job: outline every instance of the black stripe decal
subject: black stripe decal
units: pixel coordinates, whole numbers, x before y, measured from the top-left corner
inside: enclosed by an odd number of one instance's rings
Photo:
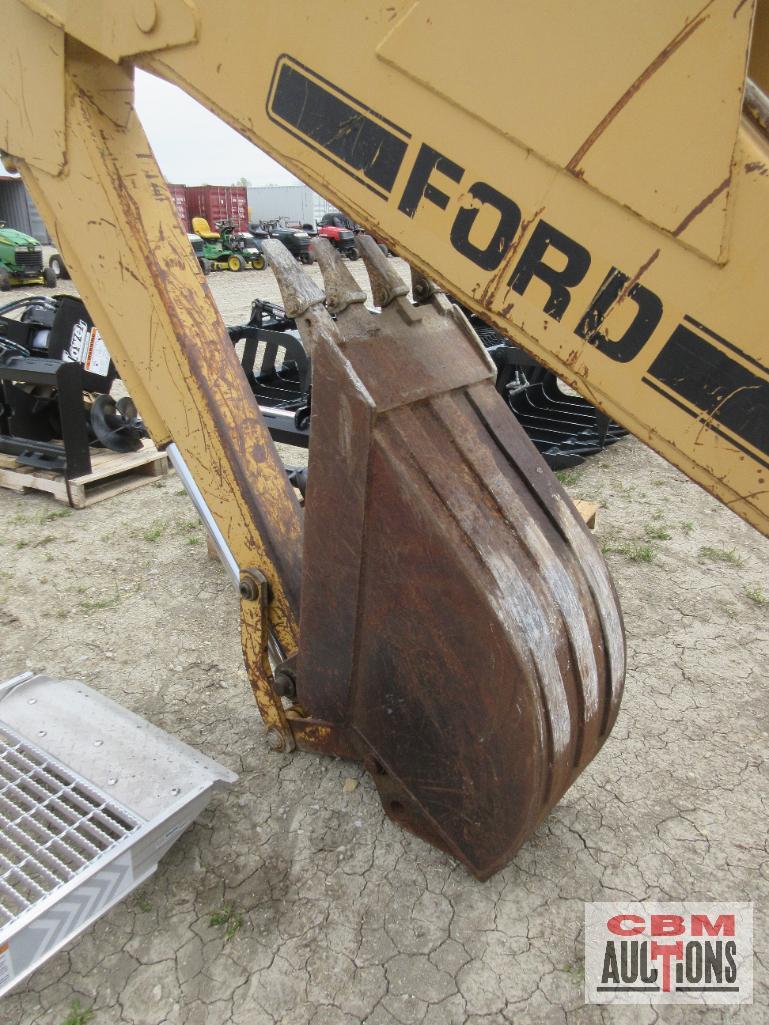
[[[707,421],[714,421],[765,454],[769,455],[769,381],[753,373],[700,335],[681,324],[675,330],[649,369],[648,374],[700,411]]]
[[[727,340],[693,318],[685,314],[683,319],[711,338],[738,355],[747,362],[751,363],[759,370],[769,376],[769,369],[753,357],[746,353],[737,346]]]
[[[750,449],[735,439],[733,435],[727,433],[710,422],[706,427],[767,469],[769,469],[769,460],[765,460],[758,456]],[[702,423],[702,414],[677,399],[666,390],[645,376],[641,380],[648,386],[681,409],[686,414]]]
[[[385,198],[393,187],[407,148],[409,136],[370,108],[365,107],[285,55],[277,62],[268,103],[268,116],[357,180]]]

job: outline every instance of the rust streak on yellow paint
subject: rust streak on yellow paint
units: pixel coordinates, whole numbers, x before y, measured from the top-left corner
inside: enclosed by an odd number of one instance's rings
[[[714,0],[708,0],[695,18],[688,22],[683,27],[634,81],[610,109],[577,150],[566,165],[566,170],[578,177],[582,177],[584,172],[580,165],[586,154],[632,98],[709,16],[705,12]]]

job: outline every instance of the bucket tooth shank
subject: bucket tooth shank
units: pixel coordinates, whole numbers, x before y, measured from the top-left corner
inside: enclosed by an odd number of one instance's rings
[[[326,296],[326,307],[333,315],[339,315],[352,304],[365,302],[366,294],[360,287],[344,262],[327,239],[319,237],[313,241],[312,248],[323,274]]]
[[[495,391],[493,370],[475,332],[443,296],[426,287],[425,304],[414,308],[376,245],[362,248],[380,313],[369,312],[356,298],[339,302],[339,293],[356,291],[340,272],[338,255],[326,250],[319,264],[339,315],[334,323],[316,297],[296,320],[312,359],[313,408],[305,524],[297,699],[315,725],[296,735],[298,745],[357,756],[373,775],[389,817],[458,858],[481,879],[504,866],[601,747],[614,723],[622,691],[625,665],[623,628],[618,602],[603,559],[570,500]],[[280,254],[273,265],[287,303],[306,293],[296,282],[304,273]]]
[[[394,299],[408,295],[409,289],[391,265],[371,236],[364,235],[359,237],[357,244],[369,276],[374,304],[383,308],[390,304]]]

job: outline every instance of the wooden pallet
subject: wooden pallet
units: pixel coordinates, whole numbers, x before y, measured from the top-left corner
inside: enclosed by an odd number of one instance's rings
[[[159,451],[150,440],[144,440],[141,449],[130,453],[117,453],[102,449],[92,449],[91,454],[92,472],[67,481],[62,473],[44,470],[19,464],[14,457],[0,453],[0,486],[21,493],[31,490],[46,492],[65,504],[80,509],[147,484],[168,472],[168,459],[164,452]]]
[[[588,528],[594,530],[596,526],[596,521],[599,508],[599,504],[595,502],[577,499],[574,499],[573,503]]]

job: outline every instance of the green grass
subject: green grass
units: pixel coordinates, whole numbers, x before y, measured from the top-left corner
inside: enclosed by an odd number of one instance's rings
[[[151,524],[143,531],[142,536],[145,541],[153,543],[159,540],[164,534],[166,529],[165,524],[159,521],[156,521]]]
[[[68,508],[54,509],[33,517],[27,514],[18,514],[11,518],[10,522],[15,525],[26,525],[34,523],[41,525],[63,518],[70,516],[72,514],[72,510]]]
[[[121,589],[115,588],[115,592],[110,596],[99,597],[91,599],[85,599],[79,602],[79,609],[85,612],[92,612],[116,607],[126,598],[132,597],[140,593],[143,588],[143,584],[141,580],[133,582],[133,587],[125,586]],[[85,588],[80,587],[76,588],[78,594],[85,594]]]
[[[53,510],[42,514],[41,515],[38,520],[41,525],[52,521],[67,517],[72,515],[72,509],[66,508]]]
[[[690,535],[695,525],[690,521],[682,521],[680,524],[680,528],[686,535]]]
[[[56,541],[58,539],[53,535],[48,535],[36,539],[32,538],[28,539],[23,539],[16,542],[16,549],[23,549],[29,547],[43,547]]]
[[[85,600],[79,603],[80,609],[85,612],[91,612],[115,607],[119,604],[121,597],[119,593],[115,593],[112,597],[108,597],[89,600]]]
[[[584,962],[579,962],[575,963],[570,963],[563,966],[562,970],[576,979],[580,979],[584,977]]]
[[[652,548],[648,545],[644,545],[633,543],[627,545],[623,554],[631,561],[636,562],[651,563],[655,557]]]
[[[581,476],[579,472],[573,469],[564,469],[562,470],[555,471],[555,475],[560,482],[565,486],[571,486],[576,484],[579,480]]]
[[[671,540],[671,535],[664,526],[655,524],[647,524],[644,530],[644,535],[647,540]]]
[[[209,920],[209,925],[213,927],[219,927],[223,929],[224,933],[225,941],[231,940],[242,927],[242,916],[236,912],[231,904],[227,904],[220,909],[211,913]]]
[[[201,521],[198,519],[191,519],[187,520],[179,520],[175,522],[178,530],[183,533],[188,533],[196,531],[201,527]]]
[[[185,537],[186,543],[192,547],[201,543],[200,531],[202,527],[201,521],[197,518],[191,519],[177,520],[175,526],[176,532]]]
[[[756,586],[757,587],[746,587],[744,591],[746,597],[754,603],[760,606],[764,606],[769,605],[769,596],[760,587]]]
[[[95,1012],[89,1008],[82,1008],[79,1000],[75,999],[71,1005],[67,1016],[60,1025],[85,1025],[93,1019]]]
[[[602,546],[603,554],[614,553],[622,555],[630,561],[633,562],[652,563],[654,559],[654,552],[650,545],[643,545],[636,542],[625,542],[618,544],[611,542],[605,542]]]
[[[702,546],[699,551],[699,558],[715,562],[721,562],[736,566],[742,566],[743,560],[739,554],[733,549],[718,548],[710,546]]]

